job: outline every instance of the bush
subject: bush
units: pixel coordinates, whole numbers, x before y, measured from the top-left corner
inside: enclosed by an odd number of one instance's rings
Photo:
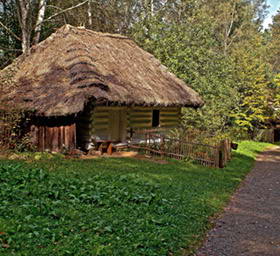
[[[29,151],[33,151],[33,146],[31,140],[30,135],[28,131],[29,129],[30,113],[25,112],[16,108],[8,111],[2,110],[0,113],[1,120],[0,127],[0,148],[5,150],[9,149],[20,152]]]

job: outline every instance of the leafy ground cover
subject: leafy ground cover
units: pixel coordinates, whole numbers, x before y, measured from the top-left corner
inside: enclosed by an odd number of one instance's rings
[[[229,197],[252,166],[256,154],[264,149],[268,144],[252,142],[241,142],[232,162],[224,169],[209,169],[191,163],[172,161],[168,164],[163,165],[151,162],[132,159],[113,159],[69,160],[57,158],[49,159],[42,159],[38,161],[0,160],[0,255],[120,255],[178,255],[182,253],[182,247],[190,254],[210,226],[209,219],[222,209]]]

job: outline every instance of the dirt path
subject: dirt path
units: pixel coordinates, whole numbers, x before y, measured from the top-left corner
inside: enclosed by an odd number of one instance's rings
[[[280,256],[280,147],[268,150],[259,155],[255,167],[238,190],[234,195],[230,203],[221,217],[216,221],[215,228],[209,232],[206,240],[202,248],[198,250],[196,256]]]

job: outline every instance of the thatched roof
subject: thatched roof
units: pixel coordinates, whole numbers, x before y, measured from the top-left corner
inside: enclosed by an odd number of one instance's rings
[[[27,57],[21,56],[11,65],[0,72],[0,88],[1,92],[9,102],[15,102],[24,109],[36,111],[37,115],[52,116],[60,116],[74,114],[80,112],[89,101],[93,101],[97,103],[125,105],[166,106],[185,106],[200,107],[203,103],[199,95],[182,81],[169,72],[156,58],[136,45],[133,41],[120,35],[106,34],[65,25],[45,40],[31,49],[31,53]]]

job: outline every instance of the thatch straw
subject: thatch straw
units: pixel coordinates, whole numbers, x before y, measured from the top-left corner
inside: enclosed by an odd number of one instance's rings
[[[131,40],[120,35],[106,34],[65,25],[43,42],[32,48],[30,55],[19,59],[13,64],[0,72],[0,88],[2,95],[7,101],[16,103],[24,109],[35,110],[38,115],[51,116],[61,116],[79,113],[90,100],[98,104],[136,105],[151,106],[185,106],[200,107],[203,103],[199,95],[182,81],[169,72],[159,61],[150,54],[140,48]]]

